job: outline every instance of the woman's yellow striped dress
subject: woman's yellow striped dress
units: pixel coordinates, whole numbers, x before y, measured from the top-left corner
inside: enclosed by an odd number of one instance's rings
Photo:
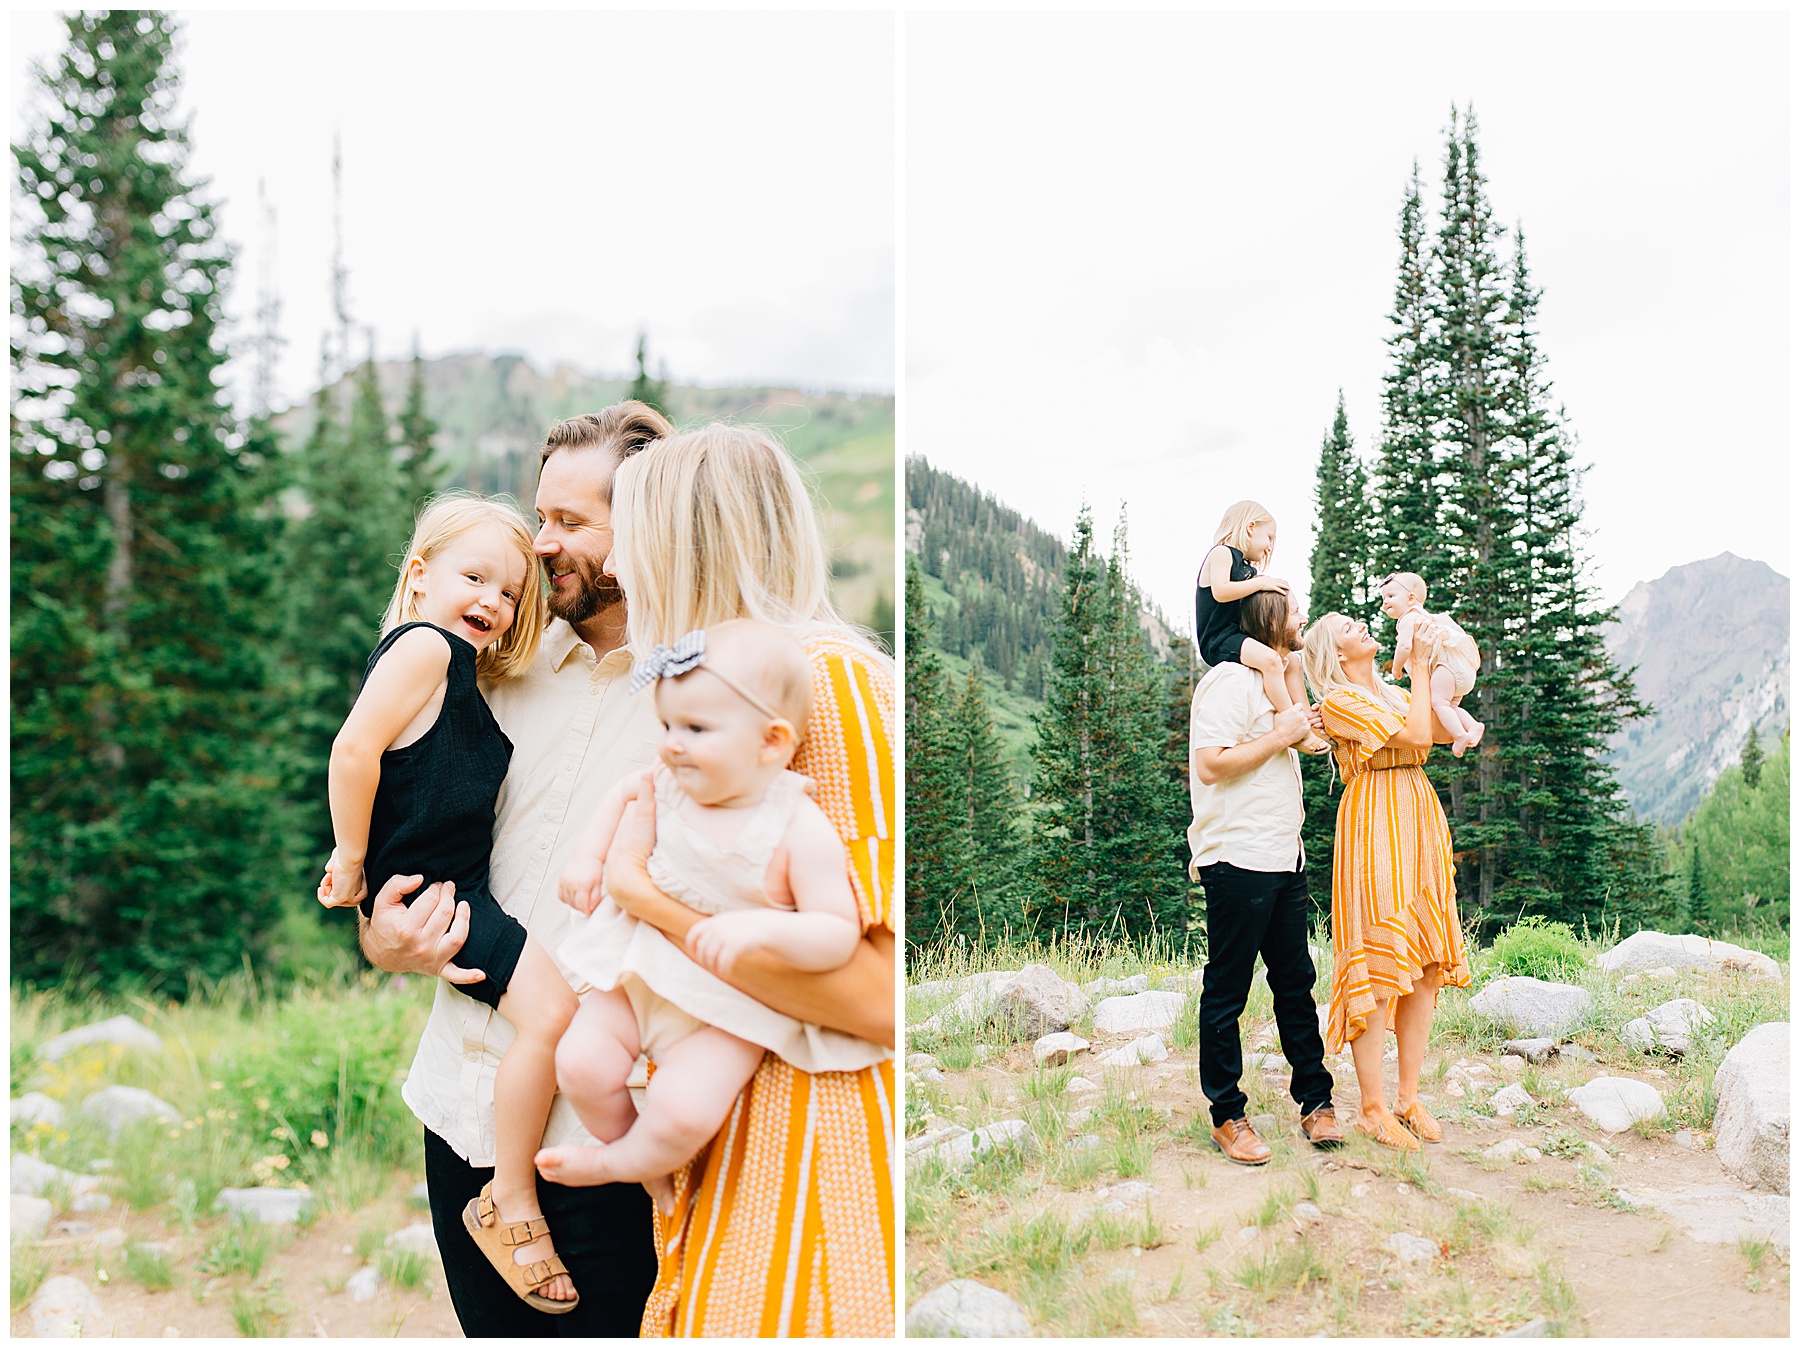
[[[1383,749],[1406,719],[1363,691],[1339,687],[1327,693],[1321,708],[1325,732],[1331,737],[1344,789],[1336,824],[1332,897],[1334,967],[1326,1039],[1329,1050],[1338,1051],[1363,1032],[1379,998],[1407,995],[1426,964],[1439,963],[1444,986],[1469,986],[1470,974],[1456,907],[1451,839],[1443,810],[1423,768],[1430,750]]]
[[[896,1227],[894,1201],[894,1073],[892,1060],[855,1073],[804,1074],[770,1054],[710,1145],[676,1176],[676,1212],[659,1221],[659,1273],[641,1324],[645,1336],[824,1336],[889,1337],[893,1334]],[[894,710],[892,678],[857,648],[829,636],[807,643],[814,670],[814,709],[806,738],[791,767],[816,780],[820,806],[837,827],[848,851],[864,926],[893,929],[895,781],[892,746]]]

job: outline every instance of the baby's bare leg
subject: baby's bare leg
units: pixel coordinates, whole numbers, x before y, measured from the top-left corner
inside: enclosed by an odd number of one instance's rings
[[[1460,707],[1453,674],[1445,667],[1440,665],[1433,668],[1430,678],[1430,689],[1434,713],[1440,724],[1452,735],[1451,748],[1453,755],[1460,758],[1468,748],[1479,743],[1484,727]]]
[[[538,1169],[547,1178],[566,1185],[658,1180],[686,1162],[717,1133],[732,1105],[762,1061],[764,1050],[712,1026],[692,1033],[660,1053],[647,1090],[644,1110],[622,1139],[602,1146],[549,1148],[537,1154]]]
[[[626,1082],[641,1050],[635,1013],[625,992],[616,989],[609,991],[593,990],[583,996],[579,1010],[555,1051],[557,1086],[569,1099],[581,1121],[593,1136],[604,1142],[615,1141],[629,1129],[637,1116]]]
[[[555,1055],[558,1043],[571,1021],[578,1003],[551,957],[533,941],[528,940],[498,1010],[512,1025],[516,1034],[496,1070],[494,1092],[496,1168],[491,1191],[501,1221],[520,1222],[543,1214],[538,1200],[533,1159],[540,1146],[556,1087]],[[522,1265],[548,1258],[554,1247],[550,1236],[515,1248],[515,1260]],[[550,1300],[572,1299],[573,1284],[560,1274],[539,1291]]]

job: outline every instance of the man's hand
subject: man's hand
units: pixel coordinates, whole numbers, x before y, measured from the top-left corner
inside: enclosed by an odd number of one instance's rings
[[[739,911],[714,915],[699,922],[689,932],[686,943],[689,956],[704,968],[721,977],[728,976],[742,956],[763,946],[768,927],[761,919],[768,915],[751,911]]]
[[[343,907],[357,905],[366,897],[366,879],[362,865],[347,863],[343,857],[341,849],[334,848],[317,891],[317,899],[326,907]]]
[[[558,897],[561,902],[584,914],[591,914],[601,901],[604,863],[601,858],[578,854],[565,867],[559,876]]]
[[[1293,705],[1275,714],[1272,731],[1286,746],[1293,746],[1306,739],[1314,728],[1308,708],[1303,705]]]
[[[444,882],[430,886],[408,907],[402,897],[421,886],[422,876],[393,876],[375,897],[372,916],[363,924],[360,936],[363,951],[374,966],[389,972],[441,976],[453,984],[470,984],[486,978],[484,971],[464,969],[449,962],[460,950],[468,935],[469,907],[466,901],[456,901],[453,883]]]

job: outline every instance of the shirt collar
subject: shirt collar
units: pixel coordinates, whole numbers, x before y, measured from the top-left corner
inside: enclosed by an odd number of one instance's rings
[[[541,646],[547,655],[552,670],[559,672],[573,652],[586,644],[572,626],[564,619],[554,617],[541,638]],[[599,666],[604,669],[610,668],[616,673],[628,672],[632,663],[629,651],[621,646],[600,659]]]

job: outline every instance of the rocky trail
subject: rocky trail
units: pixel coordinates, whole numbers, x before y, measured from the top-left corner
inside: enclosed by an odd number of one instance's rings
[[[1199,973],[1070,984],[1042,965],[914,991],[911,1042],[934,1047],[908,1056],[908,1333],[917,1334],[1326,1335],[1732,1337],[1788,1333],[1787,1038],[1783,976],[1772,960],[1694,938],[1631,938],[1573,983],[1500,977],[1475,994],[1445,992],[1420,1092],[1443,1126],[1444,1140],[1410,1156],[1375,1146],[1350,1130],[1359,1098],[1348,1054],[1328,1055],[1347,1146],[1315,1151],[1301,1136],[1261,979],[1243,1023],[1251,1121],[1275,1152],[1266,1167],[1235,1167],[1211,1147],[1190,1034]],[[1708,1128],[1700,1126],[1702,1038],[1725,1030],[1733,1041],[1709,1083],[1718,1100]]]

